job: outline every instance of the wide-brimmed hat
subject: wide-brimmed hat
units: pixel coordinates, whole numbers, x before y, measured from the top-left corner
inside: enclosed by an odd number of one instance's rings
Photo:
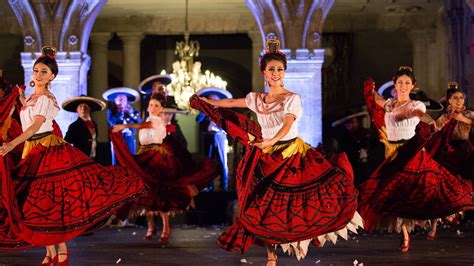
[[[219,88],[203,88],[197,92],[197,95],[201,97],[207,97],[207,96],[212,94],[217,95],[220,99],[224,99],[233,98],[232,94],[227,90]]]
[[[185,114],[189,112],[188,110],[183,110],[179,108],[178,107],[175,101],[175,97],[173,96],[166,96],[166,103],[165,107],[162,112],[167,113],[181,113]]]
[[[377,90],[378,94],[382,96],[385,99],[394,98],[393,93],[395,89],[395,87],[393,81],[389,81],[385,83]]]
[[[410,92],[410,99],[415,100],[417,100],[423,102],[425,105],[427,110],[432,111],[440,111],[444,109],[443,105],[438,101],[428,98],[428,97],[425,91],[421,90],[418,90]]]
[[[86,104],[90,107],[91,111],[91,112],[100,111],[104,110],[106,108],[106,104],[104,101],[91,97],[83,95],[80,96],[71,98],[70,98],[66,100],[62,103],[62,108],[67,111],[72,112],[77,112],[77,107],[81,104]]]
[[[135,90],[131,88],[123,87],[118,87],[116,88],[112,88],[105,91],[102,95],[105,100],[113,102],[117,96],[121,94],[125,94],[127,97],[129,103],[135,103],[139,98],[139,93]]]
[[[337,120],[332,123],[332,127],[335,127],[346,122],[347,121],[354,118],[362,118],[369,115],[367,111],[362,111],[360,112],[354,113],[343,117]]]
[[[156,82],[160,82],[161,83],[165,86],[169,85],[172,81],[172,79],[170,75],[162,74],[158,75],[154,75],[149,77],[145,79],[139,84],[138,89],[142,94],[149,94],[151,93],[153,88],[153,84]]]

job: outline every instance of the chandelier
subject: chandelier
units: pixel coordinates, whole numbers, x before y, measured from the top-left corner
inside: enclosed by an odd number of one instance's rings
[[[208,70],[202,73],[201,68],[202,64],[198,61],[194,62],[194,57],[199,55],[200,46],[198,41],[189,40],[188,23],[188,0],[186,0],[185,30],[184,35],[184,41],[178,42],[176,43],[175,54],[179,56],[179,60],[175,61],[172,65],[173,70],[171,74],[172,82],[167,87],[169,95],[173,95],[179,108],[190,109],[189,104],[189,98],[194,94],[201,89],[211,87],[215,88],[226,89],[227,83],[218,76]],[[161,72],[166,74],[166,70]]]

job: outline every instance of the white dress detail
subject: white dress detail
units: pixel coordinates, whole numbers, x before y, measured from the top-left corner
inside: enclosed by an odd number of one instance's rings
[[[389,141],[408,140],[415,136],[415,131],[416,127],[420,121],[419,117],[413,117],[399,121],[396,121],[396,117],[402,113],[408,111],[420,110],[426,113],[426,106],[420,101],[410,101],[397,107],[393,107],[395,100],[389,99],[386,104],[386,110],[384,118],[387,133],[387,137]]]
[[[143,128],[139,130],[139,139],[140,145],[161,144],[166,136],[166,129],[165,125],[160,117],[156,116],[151,116],[151,115],[147,118],[146,122],[151,122],[152,124],[152,128]]]
[[[289,140],[298,137],[298,123],[303,114],[301,100],[300,96],[295,93],[291,93],[285,97],[281,103],[270,103],[268,104],[263,102],[262,97],[257,97],[260,95],[252,91],[246,96],[245,100],[248,108],[256,113],[258,121],[262,129],[262,135],[263,139],[270,139],[274,137],[283,126],[284,118],[287,114],[296,118],[286,136],[279,140],[283,141]],[[264,109],[268,110],[269,109],[273,111],[265,115],[257,110],[264,110]],[[280,104],[282,108],[278,108]]]
[[[55,117],[59,111],[59,107],[54,96],[51,94],[36,97],[30,96],[26,101],[21,110],[20,114],[20,118],[23,132],[27,130],[34,122],[35,116],[40,116],[45,118],[45,121],[40,128],[35,134],[45,133],[43,132],[53,131],[53,121]]]

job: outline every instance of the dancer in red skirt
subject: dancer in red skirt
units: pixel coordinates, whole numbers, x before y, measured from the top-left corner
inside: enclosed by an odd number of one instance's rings
[[[104,167],[95,163],[80,151],[68,144],[57,134],[53,134],[53,120],[59,110],[55,97],[49,90],[50,83],[58,74],[58,66],[54,56],[56,50],[52,47],[44,47],[42,56],[37,59],[33,67],[33,80],[30,85],[34,87],[34,93],[25,100],[20,113],[23,133],[11,141],[3,143],[0,149],[0,155],[5,156],[17,146],[25,142],[21,161],[14,170],[10,170],[1,159],[2,199],[8,214],[5,221],[11,224],[9,234],[0,234],[0,249],[18,249],[30,246],[46,246],[46,256],[41,265],[67,265],[69,261],[69,252],[66,245],[66,241],[97,228],[119,207],[144,193],[145,188],[139,176],[120,168]],[[12,243],[12,239],[18,240],[18,244]]]
[[[442,148],[443,154],[439,154],[436,159],[440,158],[440,163],[452,172],[459,174],[466,179],[472,180],[473,160],[472,128],[474,116],[474,112],[470,110],[466,110],[464,93],[458,89],[458,84],[454,82],[450,82],[446,91],[446,99],[448,103],[447,112],[442,115],[437,119],[436,123],[439,128],[446,126],[451,119],[456,120],[456,124],[447,148],[443,149]]]
[[[372,230],[378,228],[390,231],[403,232],[403,240],[401,244],[401,252],[407,252],[409,248],[409,232],[413,230],[416,224],[425,225],[431,220],[447,216],[472,207],[471,198],[471,183],[452,174],[430,157],[424,146],[433,138],[429,124],[434,125],[434,120],[425,113],[427,107],[420,101],[414,101],[409,98],[409,94],[415,86],[416,82],[414,74],[410,67],[401,67],[393,79],[397,95],[395,99],[385,100],[374,91],[375,83],[371,80],[367,80],[364,85],[364,92],[368,109],[372,119],[379,132],[380,139],[385,145],[385,155],[386,159],[382,164],[360,188],[361,198],[359,208],[367,229]]]
[[[144,182],[150,185],[150,192],[143,196],[133,208],[132,215],[147,215],[148,229],[144,239],[151,240],[156,233],[156,226],[153,218],[158,214],[162,217],[163,229],[159,240],[162,244],[166,243],[171,233],[169,222],[170,212],[178,212],[186,210],[193,205],[193,196],[198,195],[198,187],[202,188],[217,175],[217,166],[210,160],[206,160],[203,164],[196,166],[186,148],[176,140],[163,141],[167,135],[165,125],[159,115],[165,107],[166,99],[164,95],[158,93],[151,96],[148,105],[149,116],[145,123],[115,125],[112,130],[112,139],[119,164],[133,169],[142,176]],[[139,139],[141,147],[134,158],[126,148],[124,140],[115,132],[119,132],[125,128],[134,128],[139,129]]]
[[[466,110],[464,93],[458,89],[458,84],[455,82],[450,82],[446,91],[446,99],[448,104],[447,108],[447,112],[442,115],[437,119],[436,124],[438,128],[451,127],[450,136],[446,144],[435,153],[434,159],[453,173],[458,174],[466,180],[473,180],[474,150],[472,142],[472,128],[474,116],[474,111]],[[430,240],[434,240],[437,228],[437,221],[432,221],[432,226],[427,238]],[[456,224],[458,221],[458,217],[453,215],[447,218],[448,222]],[[448,123],[454,120],[454,123]]]
[[[287,65],[286,56],[278,51],[279,41],[274,39],[267,42],[267,52],[261,59],[260,68],[269,86],[269,93],[249,93],[246,98],[238,99],[211,100],[194,95],[191,99],[191,106],[202,112],[237,141],[247,146],[245,156],[240,163],[236,172],[237,189],[240,212],[236,221],[218,238],[218,245],[227,251],[235,250],[241,254],[247,251],[250,246],[255,244],[265,246],[268,254],[267,265],[277,265],[276,247],[281,246],[284,251],[294,255],[299,259],[305,257],[310,243],[322,246],[327,239],[335,243],[338,235],[347,240],[347,229],[356,232],[357,227],[362,227],[362,220],[356,211],[357,203],[357,191],[354,186],[352,169],[345,154],[330,156],[310,146],[298,137],[298,123],[302,117],[301,96],[282,87]],[[256,113],[260,127],[244,116],[222,108],[214,107],[233,107],[248,108]]]

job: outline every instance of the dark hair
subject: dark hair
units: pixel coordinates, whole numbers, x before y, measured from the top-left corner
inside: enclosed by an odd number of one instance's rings
[[[397,79],[402,76],[404,75],[408,76],[411,80],[413,85],[417,84],[416,83],[416,79],[413,71],[411,67],[403,66],[402,65],[393,77],[393,82],[396,83]]]
[[[46,65],[51,71],[54,75],[56,78],[58,71],[58,65],[54,57],[56,53],[56,49],[50,46],[46,46],[42,48],[42,56],[39,57],[35,62],[33,66],[33,69],[38,63],[42,63]]]
[[[275,60],[280,62],[283,63],[285,71],[287,68],[287,63],[286,58],[282,55],[278,53],[268,53],[263,56],[260,63],[260,70],[263,72],[265,69],[267,65],[271,60]]]
[[[446,91],[446,100],[449,100],[452,96],[454,94],[458,92],[462,93],[464,96],[464,92],[462,91],[458,88],[458,84],[455,82],[449,82],[448,85],[448,89]]]
[[[155,94],[151,94],[149,101],[153,100],[151,99],[158,101],[164,109],[166,106],[166,96],[160,93],[153,93]]]
[[[260,61],[260,69],[263,73],[267,65],[271,60],[275,60],[280,62],[283,63],[285,71],[287,68],[287,62],[286,57],[283,53],[279,51],[279,42],[275,40],[268,40],[266,46],[267,44],[267,51],[263,56]]]

